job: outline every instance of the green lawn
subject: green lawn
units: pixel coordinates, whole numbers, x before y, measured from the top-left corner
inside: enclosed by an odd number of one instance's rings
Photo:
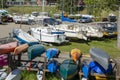
[[[77,39],[71,39],[69,43],[67,44],[58,45],[54,46],[45,46],[48,48],[52,47],[57,48],[64,52],[70,52],[73,48],[77,48],[81,50],[83,54],[88,54],[90,49],[90,48],[95,47],[101,48],[102,49],[108,53],[111,57],[112,58],[114,58],[120,56],[119,51],[120,53],[120,49],[118,49],[116,45],[117,45],[117,41],[116,38],[110,38],[112,39],[104,38],[102,39],[94,39],[90,41],[89,42]]]

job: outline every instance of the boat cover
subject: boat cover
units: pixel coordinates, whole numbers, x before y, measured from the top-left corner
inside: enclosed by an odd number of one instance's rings
[[[110,61],[110,56],[104,51],[98,48],[91,48],[90,51],[91,58],[98,63],[106,70],[107,70],[110,62],[109,59]]]
[[[56,48],[49,48],[46,52],[46,56],[48,59],[49,60],[54,57],[58,57],[60,52],[61,51]]]

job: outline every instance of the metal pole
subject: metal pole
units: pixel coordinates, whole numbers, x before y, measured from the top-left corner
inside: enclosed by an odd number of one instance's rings
[[[120,5],[119,8],[118,17],[117,26],[117,30],[118,34],[117,39],[117,47],[120,48]]]
[[[44,8],[45,4],[44,6],[44,0],[42,2],[42,12],[44,12]]]

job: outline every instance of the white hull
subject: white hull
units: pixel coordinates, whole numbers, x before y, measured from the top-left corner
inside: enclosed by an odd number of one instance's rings
[[[21,78],[21,71],[17,69],[16,69],[11,72],[10,73],[6,78],[5,80],[20,80]]]
[[[40,42],[32,36],[25,32],[20,29],[15,29],[14,28],[13,33],[16,37],[17,39],[22,41],[29,42]]]
[[[47,30],[47,28],[45,29],[44,30],[42,28],[31,28],[31,33],[33,35],[33,37],[43,42],[49,42],[49,43],[62,43],[68,41],[66,40],[66,36],[64,34],[51,34],[51,33],[49,29],[48,31],[44,31]],[[41,30],[41,31],[40,31]],[[42,30],[43,30],[43,31]]]
[[[59,29],[60,31],[64,31],[66,36],[69,37],[75,37],[81,39],[87,40],[86,34],[84,34],[84,30],[83,32],[82,27],[81,29],[79,25],[72,25],[74,24],[71,25],[64,24],[57,26],[56,24],[56,29]]]
[[[37,74],[37,80],[43,80],[43,71],[38,71]]]

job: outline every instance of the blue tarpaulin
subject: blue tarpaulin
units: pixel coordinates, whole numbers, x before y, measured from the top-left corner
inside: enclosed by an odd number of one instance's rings
[[[60,51],[58,49],[54,48],[49,48],[46,52],[46,56],[48,59],[49,60],[54,57],[57,57],[58,56]]]
[[[47,65],[47,69],[52,73],[56,72],[59,67],[59,65],[57,61],[56,60],[53,60],[49,61]]]
[[[73,20],[69,18],[64,17],[63,12],[61,18],[62,21],[73,22],[78,22],[75,20]]]
[[[112,64],[110,63],[107,70],[106,70],[99,64],[97,62],[91,61],[89,64],[83,63],[82,70],[85,78],[89,77],[88,76],[91,72],[101,74],[107,74],[112,72]]]

